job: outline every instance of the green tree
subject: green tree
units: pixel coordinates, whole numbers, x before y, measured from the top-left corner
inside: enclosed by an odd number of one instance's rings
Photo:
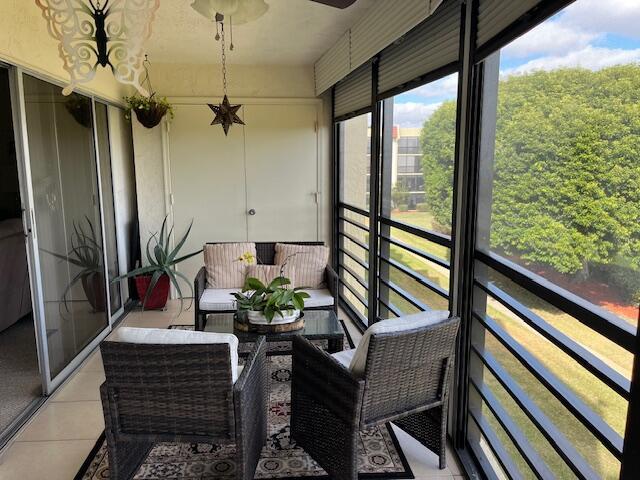
[[[455,149],[456,114],[456,102],[452,100],[443,103],[425,123],[421,131],[420,139],[423,155],[422,162],[425,190],[425,196],[429,211],[433,216],[435,221],[446,230],[450,230],[452,219],[454,159]]]
[[[511,76],[500,82],[495,147],[491,237],[491,248],[534,262],[551,266],[559,272],[571,274],[578,272],[588,275],[590,265],[610,263],[623,260],[635,268],[640,267],[640,65],[628,65],[608,68],[596,72],[576,68]],[[427,203],[439,223],[450,226],[455,132],[455,103],[446,101],[424,124],[421,134]]]

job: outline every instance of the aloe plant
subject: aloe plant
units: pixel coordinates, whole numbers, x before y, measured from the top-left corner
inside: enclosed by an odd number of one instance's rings
[[[184,303],[184,298],[178,280],[179,277],[186,281],[191,291],[191,297],[193,297],[193,290],[191,286],[191,281],[184,275],[175,269],[176,265],[192,257],[201,253],[202,249],[182,256],[178,256],[187,239],[193,224],[193,220],[187,230],[175,247],[171,250],[169,245],[169,241],[173,231],[173,226],[167,230],[167,217],[165,217],[160,231],[153,234],[149,239],[146,246],[146,256],[149,265],[135,269],[112,280],[112,283],[126,278],[144,275],[151,275],[151,280],[142,304],[143,311],[147,300],[150,294],[154,289],[159,280],[163,275],[167,275],[177,292],[180,300],[180,310],[178,314],[183,311]]]
[[[90,219],[85,216],[87,227],[83,227],[83,222],[72,221],[73,231],[70,236],[70,250],[65,254],[60,254],[45,249],[41,249],[54,257],[78,267],[81,270],[74,276],[66,287],[62,295],[62,302],[68,312],[67,297],[70,291],[77,283],[87,279],[92,276],[97,275],[103,276],[104,274],[102,263],[103,259],[103,253],[102,248],[97,238],[94,227]],[[93,292],[95,293],[104,296],[105,292]],[[89,299],[90,293],[86,292]]]

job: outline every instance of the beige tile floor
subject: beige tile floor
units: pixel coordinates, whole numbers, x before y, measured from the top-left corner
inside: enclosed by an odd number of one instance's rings
[[[104,427],[98,388],[105,378],[99,353],[95,351],[53,396],[48,400],[0,454],[0,480],[72,480],[87,456]],[[417,480],[436,479],[464,479],[452,453],[448,454],[449,467],[444,470],[437,469],[437,457],[403,432],[396,429],[399,441]],[[166,312],[130,312],[120,325],[144,327],[165,328],[172,324],[192,324],[193,311],[184,312],[176,318],[177,305],[172,301]],[[356,343],[361,336],[356,327],[349,323],[348,328]]]

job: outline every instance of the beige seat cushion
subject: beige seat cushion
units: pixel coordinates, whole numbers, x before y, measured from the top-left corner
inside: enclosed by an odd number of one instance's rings
[[[371,336],[376,334],[387,333],[397,333],[436,324],[449,318],[449,311],[435,311],[428,311],[397,318],[393,318],[377,322],[366,330],[356,348],[350,365],[350,369],[356,376],[363,376],[365,372],[369,346]]]
[[[325,271],[329,258],[329,248],[321,245],[301,245],[277,243],[275,247],[275,263],[281,265],[286,262],[287,265],[291,265],[295,269],[296,279],[295,287],[306,287],[310,289],[318,289],[324,287],[324,277]]]
[[[212,288],[242,288],[244,284],[247,274],[248,266],[248,262],[239,260],[240,257],[248,253],[252,255],[253,259],[249,264],[256,264],[256,250],[255,243],[222,243],[220,244],[206,244],[204,247],[204,258],[207,275],[207,285]]]
[[[226,333],[203,332],[174,329],[141,328],[129,327],[120,327],[113,331],[106,340],[116,342],[143,344],[184,345],[191,344],[216,344],[225,343],[229,344],[230,357],[230,361],[232,372],[232,380],[235,384],[240,372],[238,365],[238,339],[235,335]]]
[[[251,277],[256,278],[266,285],[267,285],[276,278],[280,276],[282,267],[281,265],[250,265],[248,268],[247,277]],[[293,287],[296,283],[295,268],[287,263],[284,267],[282,274],[291,281]]]

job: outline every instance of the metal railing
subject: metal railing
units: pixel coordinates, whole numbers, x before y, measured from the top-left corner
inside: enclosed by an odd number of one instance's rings
[[[635,353],[636,332],[633,326],[605,310],[550,282],[544,278],[492,252],[476,251],[476,261],[500,274],[518,287],[542,300],[608,340],[630,352]],[[496,341],[548,392],[619,461],[623,459],[624,438],[556,375],[549,370],[523,343],[514,338],[496,319],[474,307],[472,320]],[[509,312],[592,375],[604,385],[628,401],[631,395],[631,381],[595,353],[557,328],[491,281],[478,277],[477,272],[474,281],[475,288]],[[578,478],[600,478],[586,459],[567,438],[486,347],[476,340],[471,343],[472,352],[483,367],[494,376],[502,387]],[[549,467],[541,458],[492,390],[483,380],[471,374],[470,385],[488,407],[519,453],[538,478],[555,478]],[[505,447],[495,433],[486,431],[481,411],[470,409],[470,417],[485,438],[490,449],[510,478],[521,478],[518,469],[502,457]]]

